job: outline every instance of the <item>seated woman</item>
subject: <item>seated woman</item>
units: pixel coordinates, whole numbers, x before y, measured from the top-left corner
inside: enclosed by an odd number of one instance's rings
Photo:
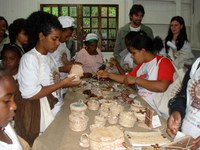
[[[171,18],[168,34],[165,39],[164,43],[164,47],[160,52],[161,55],[169,57],[173,62],[176,66],[178,68],[183,68],[186,62],[187,63],[192,63],[194,56],[192,53],[191,47],[189,42],[188,41],[187,35],[186,28],[184,20],[181,16],[175,16]]]
[[[84,73],[84,77],[91,77],[94,72],[95,74],[97,70],[102,66],[103,62],[103,56],[100,49],[97,48],[98,40],[98,38],[96,34],[92,33],[88,33],[85,40],[85,45],[86,47],[81,49],[77,54],[75,60],[77,62],[81,63],[83,66]]]
[[[139,95],[155,110],[159,113],[159,112],[153,101],[156,92],[162,92],[166,91],[168,87],[173,81],[174,68],[173,65],[169,59],[164,57],[159,56],[155,54],[155,50],[162,49],[158,47],[157,48],[157,43],[159,46],[162,41],[160,38],[156,38],[152,41],[148,36],[139,34],[132,40],[130,46],[130,50],[132,54],[132,57],[134,61],[137,65],[135,69],[134,69],[126,75],[119,75],[111,73],[106,72],[101,70],[97,73],[100,77],[107,78],[109,78],[118,82],[128,84],[135,84],[138,91],[138,95]]]
[[[14,78],[15,80],[17,79],[18,71],[19,63],[22,55],[18,48],[16,46],[9,44],[5,46],[4,44],[4,47],[1,53],[2,60],[2,64],[11,74]]]
[[[14,19],[13,23],[10,24],[8,29],[9,33],[9,35],[10,43],[18,48],[22,55],[26,52],[24,48],[24,47],[28,42],[28,38],[26,34],[25,33],[26,20],[22,18],[20,18],[15,20]]]
[[[75,77],[60,79],[59,71],[54,58],[48,55],[47,56],[48,52],[54,52],[58,47],[60,43],[59,39],[61,38],[62,27],[56,16],[41,11],[37,11],[32,13],[27,19],[26,33],[27,33],[29,40],[29,45],[33,46],[31,50],[23,55],[20,61],[17,80],[18,80],[20,93],[19,91],[16,95],[16,102],[19,109],[16,111],[15,122],[15,129],[18,134],[23,138],[32,146],[33,143],[36,137],[44,131],[53,120],[55,116],[59,111],[63,103],[61,94],[60,93],[60,89],[65,87],[78,85],[81,81],[73,81]]]
[[[3,150],[9,150],[13,149],[18,150],[22,150],[22,147],[16,134],[14,130],[11,126],[9,122],[13,119],[15,112],[14,112],[17,108],[17,107],[14,101],[14,97],[16,90],[16,84],[14,80],[10,74],[2,68],[0,68],[0,149]]]

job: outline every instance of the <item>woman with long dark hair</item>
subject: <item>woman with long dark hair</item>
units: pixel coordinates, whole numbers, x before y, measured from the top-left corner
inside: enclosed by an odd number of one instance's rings
[[[160,54],[168,57],[173,61],[175,65],[179,68],[183,67],[185,62],[194,57],[192,53],[191,47],[187,36],[185,23],[184,19],[180,16],[175,16],[171,19],[169,27],[168,34],[165,39],[164,43],[164,47],[161,51]]]

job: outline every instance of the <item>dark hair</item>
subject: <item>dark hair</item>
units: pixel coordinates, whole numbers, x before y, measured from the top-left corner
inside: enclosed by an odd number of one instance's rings
[[[8,29],[8,23],[6,19],[2,16],[0,16],[0,20],[3,20],[4,21],[6,25],[6,29]],[[5,32],[4,37],[4,38],[8,36]]]
[[[54,17],[53,15],[46,12],[40,11],[36,11],[38,12],[33,12],[27,19],[26,29],[25,31],[27,35],[29,40],[28,45],[28,49],[32,49],[36,44],[38,42],[39,38],[38,36],[41,31],[45,36],[46,36],[50,34],[52,29],[57,29],[62,30],[62,26],[55,15]]]
[[[0,20],[4,20],[6,25],[6,29],[8,29],[8,23],[6,19],[2,16],[0,16]]]
[[[12,75],[9,70],[2,66],[0,66],[0,86],[1,84],[5,79],[6,76],[10,76],[13,81],[14,81],[14,77],[13,79]]]
[[[188,41],[186,30],[184,19],[180,16],[176,16],[172,17],[172,18],[170,22],[168,33],[167,37],[165,39],[165,48],[167,53],[168,53],[169,45],[168,47],[167,42],[172,40],[173,36],[173,34],[171,30],[171,23],[174,21],[176,21],[180,23],[181,26],[182,24],[182,29],[181,29],[176,41],[175,41],[177,49],[178,50],[180,50],[183,46],[185,41]]]
[[[152,40],[149,36],[145,35],[138,34],[135,38],[131,41],[130,46],[135,48],[136,49],[140,51],[143,47],[146,51],[150,51],[153,54],[155,54],[161,50],[163,48],[162,39],[159,37],[158,36],[156,37]]]
[[[4,59],[3,56],[4,58],[4,54],[5,52],[10,50],[11,51],[15,52],[19,57],[20,59],[22,56],[21,52],[15,45],[9,44],[4,44],[4,46],[1,52],[1,59]]]
[[[130,44],[134,37],[135,37],[139,34],[144,35],[148,35],[143,31],[131,31],[127,33],[125,37],[125,41],[126,40],[128,45],[130,45]]]
[[[145,11],[143,6],[140,4],[134,4],[130,10],[129,15],[129,16],[133,16],[134,14],[138,14],[140,11],[143,15],[144,16],[145,15]]]
[[[10,42],[12,43],[16,42],[16,38],[18,34],[22,31],[25,31],[26,20],[22,18],[18,18],[20,19],[16,19],[12,24],[11,23],[8,29],[9,33]]]

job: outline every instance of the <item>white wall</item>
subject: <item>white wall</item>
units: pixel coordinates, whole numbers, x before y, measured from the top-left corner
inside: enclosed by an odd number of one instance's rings
[[[36,11],[40,9],[40,4],[69,4],[67,3],[74,4],[91,4],[91,1],[87,0],[58,0],[54,1],[48,0],[0,0],[0,15],[5,17],[10,25],[10,23],[14,22],[12,21],[18,18],[25,18],[29,16],[33,11]],[[92,0],[92,3],[95,4],[118,4],[119,6],[119,27],[123,26],[125,22],[128,22],[128,12],[130,8],[131,5],[132,7],[132,1],[130,0]]]
[[[200,15],[199,11],[200,7],[200,1],[198,0],[194,0],[194,12],[193,21],[193,25],[192,36],[193,34],[191,41],[193,48],[193,49],[197,49],[200,50]]]
[[[29,16],[33,11],[39,10],[39,9],[38,5],[37,0],[0,0],[0,15],[5,17],[7,20],[9,24],[13,22],[13,20],[17,19],[18,18],[25,18]]]

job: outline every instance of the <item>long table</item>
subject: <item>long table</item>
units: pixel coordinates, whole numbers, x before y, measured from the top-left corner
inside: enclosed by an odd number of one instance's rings
[[[90,148],[83,148],[79,146],[79,141],[82,134],[85,133],[90,134],[89,125],[93,124],[94,120],[94,116],[99,112],[97,111],[86,110],[86,115],[89,116],[88,128],[85,131],[79,132],[72,131],[69,126],[69,124],[70,104],[81,99],[85,99],[87,97],[83,94],[83,90],[82,87],[76,87],[78,88],[72,87],[74,88],[69,88],[64,100],[64,104],[61,109],[61,110],[57,115],[55,119],[45,131],[44,133],[37,138],[36,139],[33,145],[32,150],[82,150],[86,150]],[[149,131],[149,129],[145,129],[137,126],[136,124],[133,129],[129,129],[129,130],[138,131]],[[164,131],[165,130],[166,122],[161,117],[160,119],[162,124],[163,125],[159,128]],[[141,101],[143,105],[148,106],[148,104],[142,99],[138,96],[137,99]],[[135,92],[134,90],[133,93]]]

